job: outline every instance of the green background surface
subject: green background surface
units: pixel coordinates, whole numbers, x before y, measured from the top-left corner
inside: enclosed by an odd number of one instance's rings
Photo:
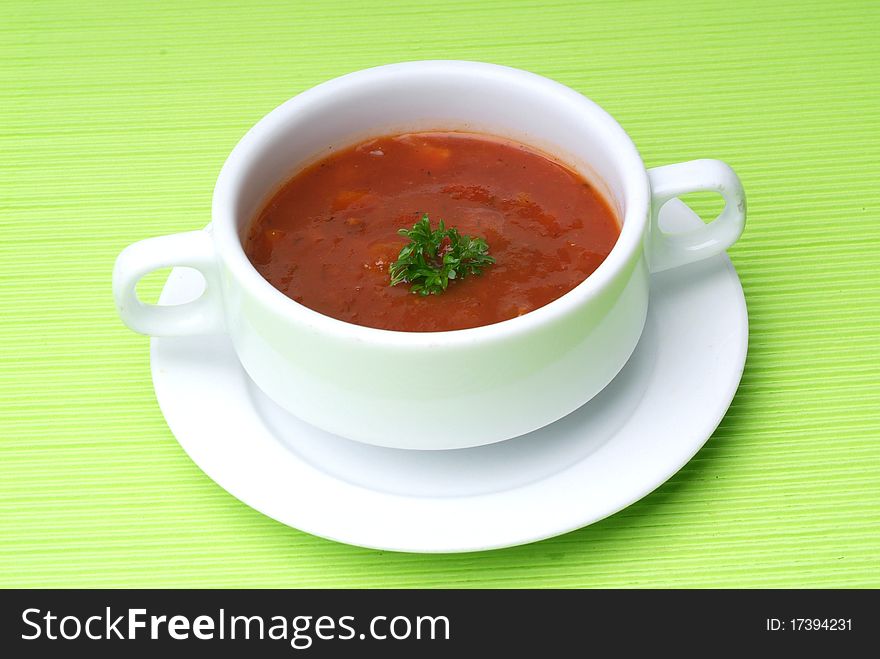
[[[0,461],[0,586],[733,586],[880,586],[880,233],[878,185],[880,142],[880,2],[544,2],[421,2],[45,2],[0,4]],[[724,159],[740,173],[750,201],[747,231],[730,253],[745,288],[751,324],[750,352],[742,384],[727,416],[706,446],[682,471],[646,499],[591,527],[530,546],[481,554],[425,556],[372,551],[335,544],[283,526],[246,507],[213,483],[186,456],[164,423],[151,386],[147,339],[123,328],[111,303],[110,272],[116,253],[139,238],[203,227],[208,221],[213,183],[227,154],[251,125],[284,100],[326,79],[371,65],[424,58],[476,59],[517,66],[557,79],[599,102],[629,130],[649,167],[703,156]],[[154,276],[144,287],[155,298],[162,281]]]

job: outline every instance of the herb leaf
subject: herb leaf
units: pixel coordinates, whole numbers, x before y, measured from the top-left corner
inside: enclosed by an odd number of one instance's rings
[[[397,259],[389,268],[392,286],[404,283],[409,284],[413,293],[422,295],[439,294],[446,290],[451,280],[462,279],[468,276],[481,274],[484,268],[496,262],[488,253],[489,247],[485,239],[461,235],[455,227],[447,229],[441,219],[437,229],[432,230],[428,214],[424,214],[410,229],[401,229],[397,232],[411,241],[401,249]]]

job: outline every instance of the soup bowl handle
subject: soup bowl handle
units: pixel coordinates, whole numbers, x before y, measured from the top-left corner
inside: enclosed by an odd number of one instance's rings
[[[744,190],[738,176],[726,163],[717,160],[702,159],[663,166],[647,170],[652,193],[647,255],[650,272],[658,272],[710,257],[723,252],[737,241],[744,229],[746,210]],[[705,226],[679,233],[666,232],[659,225],[660,210],[667,201],[680,195],[699,191],[710,191],[719,193],[725,201],[724,208],[717,218]]]
[[[124,323],[130,328],[140,333],[152,336],[178,336],[219,333],[224,331],[224,325],[219,272],[211,234],[206,230],[195,231],[151,238],[130,245],[119,254],[114,266],[112,281],[115,304]],[[199,271],[205,279],[205,290],[196,300],[176,305],[156,305],[143,303],[137,296],[136,285],[142,277],[160,268],[177,266],[190,267]]]

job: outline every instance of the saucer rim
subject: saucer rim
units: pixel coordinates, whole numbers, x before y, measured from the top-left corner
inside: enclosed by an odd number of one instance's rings
[[[715,431],[732,403],[742,377],[748,349],[748,314],[740,280],[728,256],[723,253],[708,260],[722,260],[726,276],[735,286],[735,301],[742,324],[739,345],[729,347],[738,352],[730,362],[737,364],[735,371],[730,373],[725,388],[714,393],[711,399],[715,401],[712,415],[704,408],[702,430],[675,453],[679,456],[669,468],[645,478],[643,487],[630,489],[624,497],[615,497],[612,503],[597,512],[596,507],[585,507],[583,516],[570,515],[567,523],[531,533],[528,526],[519,534],[501,534],[506,537],[495,543],[468,543],[465,537],[459,536],[448,544],[426,543],[419,538],[408,538],[410,542],[377,542],[368,538],[356,539],[357,531],[346,533],[333,533],[332,522],[325,528],[315,528],[307,523],[292,523],[289,515],[282,516],[268,511],[274,507],[270,503],[257,501],[250,493],[240,491],[237,485],[230,485],[231,479],[207,466],[186,437],[186,430],[174,406],[178,403],[165,397],[157,372],[160,368],[157,354],[162,342],[175,339],[153,337],[150,348],[151,368],[158,403],[172,433],[192,461],[212,480],[242,503],[283,524],[316,536],[342,543],[371,549],[409,553],[458,553],[484,551],[528,544],[571,532],[607,518],[640,500],[658,488],[686,465],[705,444]],[[431,499],[415,495],[406,496],[399,494],[392,495],[337,479],[331,474],[316,469],[325,477],[360,491],[408,501],[421,500],[427,505]],[[673,199],[667,204],[672,212],[686,212],[692,217],[688,220],[700,219],[682,202]],[[454,497],[460,499],[472,499],[483,496],[509,497],[514,490],[472,496]],[[251,408],[261,425],[265,426],[252,401],[241,406]],[[532,485],[553,481],[554,475],[549,475]],[[162,295],[171,287],[166,283]],[[288,454],[295,455],[293,451],[285,449]],[[297,460],[304,462],[300,456],[295,456]],[[614,442],[616,435],[607,441]]]

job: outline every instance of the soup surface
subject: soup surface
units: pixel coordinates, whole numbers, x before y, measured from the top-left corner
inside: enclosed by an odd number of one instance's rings
[[[577,286],[601,264],[616,242],[621,228],[607,202],[584,178],[555,160],[515,142],[477,134],[442,132],[424,132],[380,137],[331,154],[295,175],[275,194],[254,219],[244,247],[253,265],[272,285],[301,304],[336,319],[375,328],[405,331],[440,331],[470,328],[507,320],[544,306]],[[409,239],[398,234],[398,229],[410,229],[426,212],[435,229],[440,219],[464,235],[485,239],[496,262],[477,275],[451,281],[445,292],[424,296],[412,294],[408,285],[391,286],[388,269]]]

